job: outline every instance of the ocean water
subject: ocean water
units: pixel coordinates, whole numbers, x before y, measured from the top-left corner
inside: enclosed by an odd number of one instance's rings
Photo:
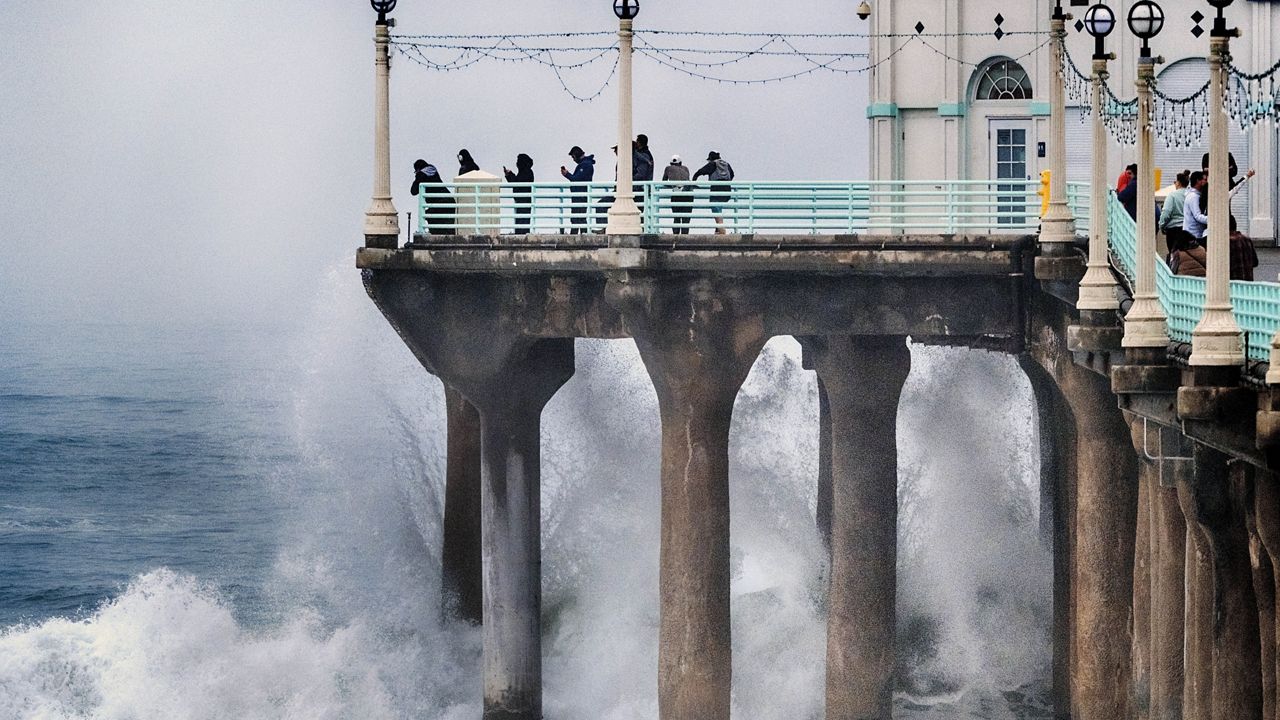
[[[480,641],[477,630],[438,616],[439,523],[444,465],[443,397],[439,384],[418,366],[364,295],[357,275],[344,264],[318,280],[315,294],[280,325],[80,323],[53,325],[20,322],[0,334],[0,719],[478,718]],[[1041,539],[1034,413],[1028,385],[1010,357],[913,346],[913,369],[900,411],[900,667],[896,718],[1048,718],[1050,557]],[[546,717],[619,720],[656,717],[658,490],[657,402],[632,344],[625,341],[579,341],[577,373],[544,413],[543,517]],[[739,397],[734,416],[731,472],[735,718],[791,720],[822,717],[825,562],[813,521],[817,453],[816,386],[791,339],[770,342]]]

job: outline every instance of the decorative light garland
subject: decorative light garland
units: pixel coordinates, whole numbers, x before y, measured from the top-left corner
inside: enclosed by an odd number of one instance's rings
[[[1226,97],[1226,109],[1229,114],[1245,132],[1261,122],[1276,122],[1280,117],[1280,110],[1277,106],[1280,101],[1280,85],[1277,81],[1277,74],[1280,70],[1280,61],[1267,70],[1256,74],[1246,73],[1228,62],[1227,67],[1228,79]]]

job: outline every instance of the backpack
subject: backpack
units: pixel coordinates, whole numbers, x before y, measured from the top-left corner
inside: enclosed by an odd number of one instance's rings
[[[710,179],[714,181],[727,181],[731,180],[733,175],[732,170],[728,163],[719,159],[714,161],[715,167],[714,171],[710,174]]]

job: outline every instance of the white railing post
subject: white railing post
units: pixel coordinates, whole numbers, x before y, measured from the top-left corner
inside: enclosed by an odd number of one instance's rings
[[[614,201],[608,211],[607,235],[639,235],[642,231],[640,212],[634,202],[632,179],[633,166],[632,149],[632,116],[633,108],[632,85],[632,50],[633,42],[632,19],[620,19],[618,76],[619,82],[618,155],[618,173]]]
[[[1123,348],[1163,350],[1168,344],[1166,317],[1158,299],[1155,276],[1158,254],[1156,248],[1156,224],[1151,206],[1155,194],[1153,136],[1151,125],[1152,86],[1155,81],[1155,58],[1151,57],[1148,48],[1139,60],[1137,78],[1137,109],[1138,177],[1133,181],[1137,183],[1137,235],[1135,245],[1135,284],[1134,303],[1125,318],[1125,328],[1122,343]]]
[[[1229,240],[1230,190],[1227,117],[1224,105],[1226,73],[1225,65],[1229,60],[1229,38],[1232,32],[1216,25],[1211,34],[1209,59],[1210,73],[1209,111],[1210,115],[1209,220],[1207,247],[1206,298],[1204,313],[1192,336],[1192,352],[1188,363],[1193,366],[1221,367],[1242,365],[1244,358],[1239,326],[1234,318],[1230,296]]]
[[[1080,283],[1077,309],[1101,313],[1118,310],[1117,285],[1108,261],[1108,187],[1107,176],[1108,139],[1102,116],[1105,111],[1103,86],[1108,76],[1107,68],[1108,56],[1096,54],[1093,59],[1092,90],[1093,151],[1090,220],[1090,235],[1087,270]]]

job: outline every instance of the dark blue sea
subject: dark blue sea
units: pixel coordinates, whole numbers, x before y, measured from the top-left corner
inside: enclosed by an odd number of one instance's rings
[[[40,322],[21,319],[0,329],[0,720],[20,719],[477,718],[480,693],[478,632],[438,614],[439,529],[445,442],[441,387],[409,355],[361,290],[357,272],[344,266],[317,280],[316,295],[267,324],[226,320]],[[908,650],[898,707],[901,717],[1046,718],[1050,561],[1038,535],[1038,476],[1029,389],[1009,358],[913,347],[914,368],[901,411],[900,616],[928,637]],[[629,341],[579,342],[577,375],[546,409],[543,432],[544,653],[547,717],[615,720],[656,717],[658,462],[657,401]],[[767,348],[735,406],[732,471],[735,718],[820,718],[825,637],[821,591],[826,570],[813,520],[817,450],[815,385],[791,339],[778,339]],[[923,401],[944,384],[958,397],[955,407],[939,409]]]

